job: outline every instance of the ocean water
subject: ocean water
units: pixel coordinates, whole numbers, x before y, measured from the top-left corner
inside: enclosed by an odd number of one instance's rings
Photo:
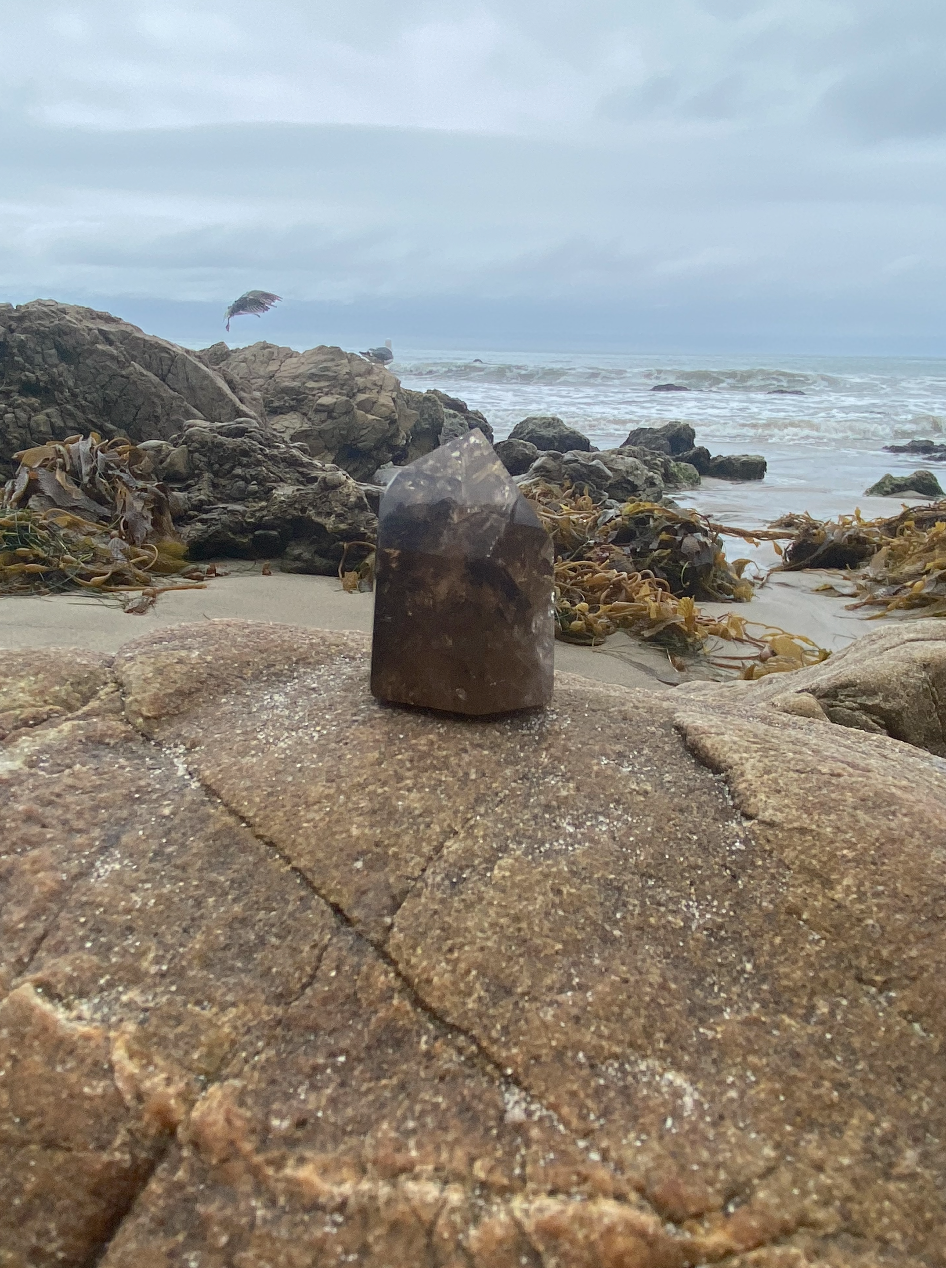
[[[531,414],[554,414],[586,434],[599,450],[619,445],[632,427],[682,419],[694,426],[697,441],[716,453],[762,452],[768,460],[768,475],[762,483],[742,484],[708,480],[695,492],[675,497],[721,520],[757,527],[786,512],[807,510],[821,517],[851,512],[859,505],[865,514],[893,514],[900,508],[898,499],[865,499],[863,491],[886,471],[903,475],[921,466],[934,470],[946,488],[946,465],[919,456],[883,453],[883,445],[917,438],[946,439],[946,359],[781,357],[758,359],[576,354],[445,353],[420,351],[400,354],[391,367],[407,388],[436,388],[460,397],[487,416],[499,438],[505,437],[517,422]],[[669,383],[689,390],[673,392],[652,391],[655,385]]]

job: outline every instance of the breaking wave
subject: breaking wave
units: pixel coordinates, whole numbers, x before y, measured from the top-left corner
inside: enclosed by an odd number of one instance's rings
[[[784,366],[746,365],[722,369],[703,358],[652,359],[529,354],[517,359],[446,357],[432,354],[399,358],[394,367],[405,386],[422,390],[433,386],[459,396],[487,415],[500,437],[529,414],[555,414],[586,433],[599,448],[619,444],[633,427],[678,419],[692,423],[699,442],[756,445],[767,442],[806,443],[820,449],[843,445],[875,450],[892,441],[946,436],[946,361],[898,362],[892,359],[817,359],[817,365],[788,357]],[[668,385],[684,390],[653,390]]]
[[[635,387],[652,390],[657,385],[669,383],[697,391],[798,392],[835,385],[836,381],[832,376],[774,369],[688,370],[658,368],[645,370],[619,367],[543,365],[508,363],[481,363],[465,361],[431,362],[399,361],[400,371],[411,379],[496,384],[583,386],[587,385]]]

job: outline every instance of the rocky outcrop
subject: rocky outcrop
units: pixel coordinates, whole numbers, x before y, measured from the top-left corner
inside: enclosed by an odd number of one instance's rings
[[[303,352],[262,342],[233,350],[219,342],[200,354],[282,439],[303,445],[316,460],[334,463],[358,479],[367,480],[379,466],[405,453],[419,412],[412,408],[396,377],[381,365],[336,347],[320,346]]]
[[[887,473],[865,491],[865,496],[910,496],[934,499],[943,497],[944,492],[935,475],[930,470],[920,469],[904,476],[897,476]]]
[[[0,484],[12,474],[16,465],[12,454],[47,441],[95,431],[107,438],[123,435],[135,441],[172,437],[187,419],[202,418],[220,423],[253,413],[215,370],[194,354],[163,339],[147,335],[138,328],[105,312],[39,299],[21,306],[0,305]]]
[[[929,751],[931,687],[943,677],[946,631],[930,620],[874,634],[820,667],[751,684],[702,684],[658,696],[560,675],[552,710],[477,723],[379,706],[369,695],[365,637],[233,621],[176,628],[130,645],[113,659],[63,650],[8,653],[0,667],[0,792],[7,816],[0,865],[0,1241],[10,1263],[62,1268],[205,1264],[283,1268],[346,1262],[377,1268],[437,1264],[660,1268],[722,1262],[751,1268],[943,1265],[946,1073],[942,1055],[946,980],[946,773]],[[853,696],[890,701],[880,730],[831,724],[831,708]]]
[[[540,456],[540,452],[534,443],[516,439],[509,438],[495,444],[496,454],[510,475],[514,476],[524,474]]]
[[[641,448],[674,457],[678,461],[694,467],[699,476],[709,475],[718,478],[744,481],[763,479],[766,473],[766,460],[760,455],[719,455],[711,458],[709,450],[702,446],[695,446],[695,430],[688,424],[678,421],[672,421],[659,427],[642,427],[632,430],[621,448]]]
[[[921,454],[935,461],[946,461],[946,443],[929,439],[915,439],[903,444],[895,444],[884,446],[885,451],[896,453]]]
[[[747,691],[738,684],[688,684],[682,693],[744,712],[751,705],[750,715],[773,720],[771,710],[888,737],[946,758],[946,630],[930,619],[882,628],[805,672],[788,676],[773,675],[757,683],[757,690]]]
[[[172,510],[191,559],[228,557],[277,559],[282,570],[330,575],[336,573],[348,543],[373,541],[377,521],[357,483],[336,465],[316,462],[301,447],[285,442],[251,418],[217,425],[192,420],[173,442],[152,442],[144,446],[156,467],[156,475],[173,490]],[[353,563],[368,552],[368,546],[360,554],[348,552]]]
[[[674,456],[680,456],[693,449],[695,442],[695,432],[692,426],[680,421],[672,421],[657,427],[640,427],[632,430],[624,442],[622,446],[639,447]]]
[[[525,441],[534,444],[539,451],[553,451],[561,453],[572,451],[592,451],[593,447],[589,439],[582,433],[566,425],[562,419],[555,416],[531,416],[518,423],[512,430],[508,439]]]
[[[767,461],[762,455],[746,454],[718,455],[710,458],[706,475],[716,478],[737,481],[764,480],[767,468]]]
[[[683,451],[677,456],[678,460],[689,464],[702,476],[709,474],[712,460],[709,450],[704,446],[696,446]]]
[[[622,448],[591,453],[573,451],[562,454],[553,451],[542,454],[531,465],[523,478],[561,485],[566,482],[600,496],[620,502],[631,500],[659,501],[665,489],[689,488],[699,484],[701,478],[694,468],[651,450]]]

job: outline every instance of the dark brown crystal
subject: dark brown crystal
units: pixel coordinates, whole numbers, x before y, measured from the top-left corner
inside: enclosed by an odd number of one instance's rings
[[[475,430],[402,468],[380,499],[371,690],[382,701],[474,715],[486,715],[545,705],[550,701],[553,682],[553,553],[551,539],[480,431]]]

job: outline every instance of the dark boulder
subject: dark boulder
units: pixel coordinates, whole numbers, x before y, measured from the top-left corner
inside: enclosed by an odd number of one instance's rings
[[[865,491],[865,496],[913,496],[933,499],[944,497],[944,492],[935,475],[927,470],[920,469],[906,476],[897,476],[887,473]]]
[[[736,455],[718,455],[711,458],[707,475],[716,478],[738,481],[762,480],[765,476],[767,467],[765,458],[761,455],[749,454],[740,454]]]
[[[510,433],[510,439],[527,441],[535,445],[538,450],[559,452],[580,451],[590,452],[593,448],[589,439],[577,430],[566,425],[562,419],[555,416],[530,416],[518,423]]]
[[[416,419],[409,428],[404,446],[392,458],[397,466],[405,465],[475,428],[481,430],[488,440],[492,441],[494,433],[490,424],[480,411],[470,409],[463,401],[435,389],[422,392],[402,389],[403,396]]]
[[[937,461],[946,460],[946,444],[928,439],[915,439],[901,445],[889,445],[884,447],[885,451],[895,453],[920,454],[927,456]]]
[[[347,543],[372,540],[377,523],[361,487],[336,465],[316,462],[299,446],[289,444],[251,419],[215,426],[199,420],[184,430],[159,463],[157,473],[177,495],[178,528],[192,558],[279,558],[282,571],[335,574]],[[358,559],[354,547],[347,557],[354,563]]]
[[[496,443],[495,450],[497,455],[510,475],[515,476],[524,474],[538,458],[540,453],[535,444],[528,441],[510,438]]]
[[[658,392],[685,392],[690,390],[688,387],[672,383],[663,383],[652,386],[651,391]]]
[[[680,456],[693,449],[695,442],[695,432],[691,425],[678,421],[671,421],[659,427],[640,427],[632,430],[622,445],[647,448],[665,454]]]
[[[493,429],[485,417],[480,411],[472,409],[463,401],[434,388],[430,393],[440,401],[443,407],[445,416],[445,423],[449,422],[447,416],[451,413],[460,417],[466,430],[480,429],[488,441],[493,442],[494,436]],[[442,434],[439,443],[444,444],[447,440],[455,438],[453,434]],[[459,436],[462,432],[457,430],[455,435]],[[456,421],[452,425],[456,430]]]
[[[701,476],[709,474],[712,459],[709,450],[703,446],[695,446],[677,455],[679,461],[692,465]]]

